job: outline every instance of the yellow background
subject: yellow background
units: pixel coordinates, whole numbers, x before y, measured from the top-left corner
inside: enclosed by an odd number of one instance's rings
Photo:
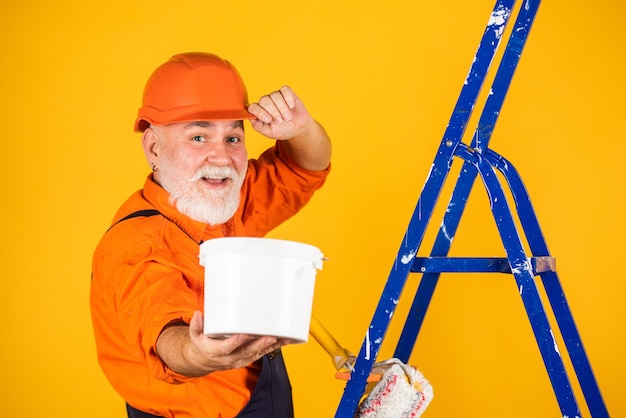
[[[145,81],[155,67],[177,52],[198,50],[214,52],[231,60],[245,77],[252,100],[287,83],[293,87],[311,111],[325,125],[334,142],[333,174],[311,204],[299,215],[271,235],[315,244],[329,257],[317,279],[314,313],[344,345],[357,352],[494,3],[490,0],[409,1],[135,1],[81,2],[63,1],[3,2],[0,8],[1,128],[2,228],[0,310],[2,326],[0,396],[3,417],[124,417],[123,403],[108,384],[97,365],[88,308],[91,252],[119,204],[142,184],[148,169],[132,126]],[[525,180],[594,370],[611,416],[626,416],[623,382],[626,369],[624,238],[626,232],[624,191],[626,32],[623,28],[624,3],[616,0],[578,1],[544,0],[490,146],[514,162]],[[411,360],[434,384],[435,398],[425,417],[557,417],[559,411],[512,277],[502,275],[451,275],[442,277]],[[313,340],[285,350],[294,388],[297,417],[333,417],[343,389],[325,352]],[[453,247],[453,255],[503,256],[484,192],[475,187]],[[249,152],[255,155],[269,144],[248,129]],[[393,323],[386,343],[397,337],[399,324]],[[420,277],[410,277],[407,293]],[[393,351],[384,345],[381,360]],[[396,316],[402,318],[402,302]]]

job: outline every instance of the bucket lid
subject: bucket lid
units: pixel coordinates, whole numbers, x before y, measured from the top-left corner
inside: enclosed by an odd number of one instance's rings
[[[247,255],[263,255],[280,256],[304,259],[311,261],[318,270],[322,269],[323,254],[320,249],[312,245],[293,241],[268,238],[246,237],[223,237],[207,240],[200,245],[200,265],[204,265],[203,258],[210,254],[231,254],[235,253]]]

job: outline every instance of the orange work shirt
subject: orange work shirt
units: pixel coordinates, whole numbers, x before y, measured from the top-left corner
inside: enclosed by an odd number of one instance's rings
[[[216,237],[231,236],[261,237],[298,212],[324,183],[330,169],[310,172],[291,162],[280,141],[255,160],[249,160],[239,208],[234,216],[224,224],[212,226],[196,221],[180,213],[168,202],[169,194],[149,177],[141,190],[133,194],[119,209],[113,220],[113,225],[102,238],[94,253],[90,299],[92,319],[99,363],[110,383],[126,402],[138,409],[163,417],[190,418],[234,417],[247,403],[258,379],[259,369],[255,363],[245,368],[214,372],[199,378],[185,377],[168,368],[156,354],[156,341],[164,326],[177,319],[189,323],[194,310],[202,310],[204,297],[204,272],[199,263],[199,243]],[[162,216],[138,217],[114,224],[128,214],[145,209],[157,209]]]

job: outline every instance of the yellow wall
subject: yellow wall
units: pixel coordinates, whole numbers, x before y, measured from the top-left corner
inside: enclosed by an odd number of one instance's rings
[[[334,141],[334,169],[331,179],[307,209],[271,236],[308,242],[320,247],[329,259],[317,280],[314,312],[345,346],[357,351],[493,5],[493,0],[393,1],[135,1],[83,2],[61,1],[5,2],[0,6],[1,144],[2,210],[2,278],[0,285],[2,325],[0,399],[3,417],[124,417],[122,401],[109,387],[96,362],[88,306],[91,252],[120,202],[141,185],[148,170],[132,125],[146,78],[155,67],[174,53],[193,50],[212,51],[231,59],[245,78],[252,98],[289,83],[327,128]],[[624,2],[544,0],[493,138],[492,147],[516,163],[529,189],[551,251],[557,257],[560,276],[611,415],[626,416],[623,386],[626,347],[624,254],[626,177],[623,170],[625,110],[626,38],[622,18],[626,10]],[[433,383],[436,394],[427,417],[557,416],[558,409],[512,278],[498,275],[443,276],[411,359]],[[344,386],[335,380],[330,360],[316,342],[286,348],[299,418],[333,416]],[[483,191],[474,191],[453,248],[455,255],[503,255]],[[250,153],[258,153],[268,143],[250,132]],[[390,342],[399,331],[395,324],[388,334]],[[389,356],[392,350],[384,346],[381,356]],[[414,290],[417,276],[406,287]]]

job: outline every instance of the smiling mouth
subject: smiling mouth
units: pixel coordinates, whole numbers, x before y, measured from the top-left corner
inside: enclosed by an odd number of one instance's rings
[[[206,183],[210,184],[211,185],[220,185],[225,183],[230,179],[226,178],[213,178],[203,177],[202,180]]]

